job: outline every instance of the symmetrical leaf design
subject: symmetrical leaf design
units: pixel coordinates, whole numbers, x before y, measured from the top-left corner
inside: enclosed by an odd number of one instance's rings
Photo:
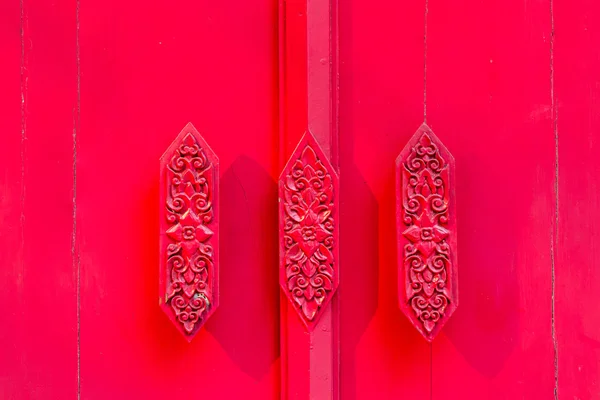
[[[161,169],[160,173],[161,191],[160,215],[161,219],[160,267],[160,305],[179,330],[190,341],[218,305],[218,204],[217,200],[218,186],[218,159],[194,127],[188,124],[161,158]]]
[[[458,301],[456,262],[456,229],[454,197],[454,158],[425,123],[415,134],[397,159],[397,211],[399,271],[399,288],[400,306],[413,324],[427,340],[432,340],[457,307]]]
[[[280,222],[280,284],[287,297],[295,306],[304,323],[311,329],[318,319],[320,313],[333,295],[338,285],[338,206],[337,202],[338,184],[337,174],[320,148],[312,135],[308,131],[304,136],[281,174],[279,184]]]

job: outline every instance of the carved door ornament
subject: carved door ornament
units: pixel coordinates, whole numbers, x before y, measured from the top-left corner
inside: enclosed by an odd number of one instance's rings
[[[336,291],[339,280],[338,253],[338,177],[334,169],[311,133],[307,132],[301,140],[285,167],[279,178],[280,272],[280,286],[309,330],[313,329],[321,313]]]
[[[398,256],[399,304],[403,312],[420,333],[429,341],[433,340],[458,306],[457,247],[455,192],[455,159],[426,124],[423,124],[412,137],[396,160],[396,181]]]
[[[219,163],[218,158],[192,124],[188,123],[160,159],[160,251],[159,304],[172,322],[188,341],[192,339],[217,307],[219,298],[218,283],[218,195]]]

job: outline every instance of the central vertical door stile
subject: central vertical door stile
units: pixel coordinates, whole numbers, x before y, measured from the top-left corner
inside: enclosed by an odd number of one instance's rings
[[[337,0],[280,0],[279,84],[280,102],[280,156],[282,173],[279,186],[281,315],[281,399],[339,399],[339,299],[337,293],[340,270],[338,251],[339,239],[337,92]]]

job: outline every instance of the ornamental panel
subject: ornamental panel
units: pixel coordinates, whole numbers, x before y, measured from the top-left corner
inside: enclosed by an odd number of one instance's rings
[[[311,133],[307,132],[301,140],[284,169],[279,180],[280,261],[280,286],[310,331],[313,328],[322,312],[336,291],[339,280],[338,249],[338,177],[334,169]]]
[[[218,158],[192,124],[190,122],[181,132],[160,159],[160,255],[159,304],[172,322],[188,341],[192,339],[218,306],[218,191],[219,165]]]
[[[455,165],[454,158],[426,124],[423,124],[410,140],[396,160],[396,177],[398,257],[399,303],[401,309],[420,333],[429,341],[433,340],[458,306],[456,215],[455,198]]]

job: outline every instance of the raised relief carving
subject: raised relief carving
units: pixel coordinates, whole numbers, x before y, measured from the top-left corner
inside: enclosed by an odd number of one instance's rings
[[[313,328],[321,312],[334,294],[338,284],[338,178],[335,171],[311,134],[307,132],[290,158],[280,177],[279,183],[280,245],[280,283],[283,290],[298,312],[302,320],[309,329]]]
[[[436,336],[458,305],[458,291],[456,267],[456,225],[454,191],[454,160],[452,156],[427,125],[423,124],[411,139],[396,161],[397,178],[397,211],[399,274],[399,295],[400,307],[423,336],[430,341]]]
[[[192,339],[218,305],[218,175],[218,158],[190,122],[182,131],[161,158],[160,183],[161,196],[160,211],[160,306],[188,341]]]

